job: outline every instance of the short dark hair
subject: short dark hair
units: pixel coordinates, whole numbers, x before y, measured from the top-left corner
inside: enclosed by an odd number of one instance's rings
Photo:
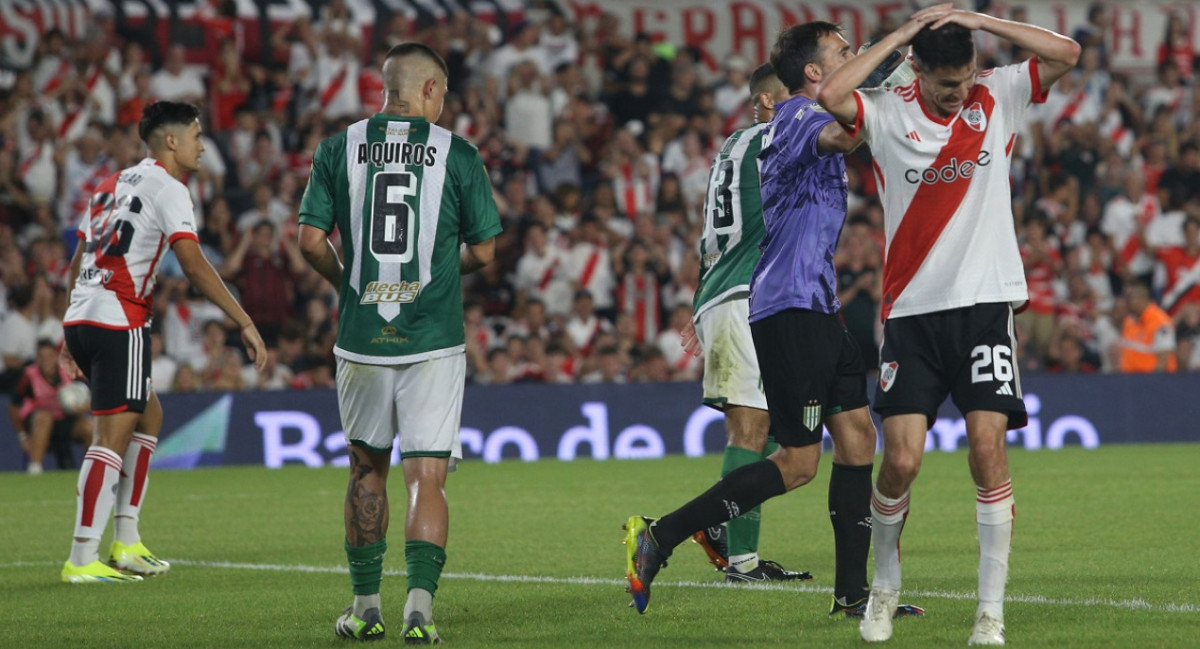
[[[912,42],[913,56],[925,71],[931,71],[941,68],[960,68],[975,61],[975,47],[971,30],[953,23],[949,23],[935,30],[928,26],[922,29],[914,38]]]
[[[772,78],[778,79],[773,66],[770,62],[766,62],[754,69],[749,79],[749,89],[752,96],[768,91],[767,86]]]
[[[445,76],[449,77],[448,67],[444,60],[438,53],[428,46],[422,43],[413,41],[407,41],[391,47],[387,54],[386,59],[416,55],[422,56],[436,63]]]
[[[805,66],[816,61],[820,51],[820,39],[829,34],[842,34],[840,25],[824,21],[814,21],[786,28],[778,37],[770,55],[770,63],[779,79],[787,88],[789,92],[795,92],[803,87],[806,81]]]
[[[139,138],[148,143],[151,136],[161,127],[169,125],[189,125],[199,118],[200,113],[199,108],[192,104],[183,102],[159,101],[146,107],[143,111],[141,120],[138,127]]]

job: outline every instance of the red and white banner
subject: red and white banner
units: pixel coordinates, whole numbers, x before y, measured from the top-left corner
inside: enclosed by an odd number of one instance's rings
[[[897,25],[911,14],[915,7],[934,3],[897,0],[808,0],[800,2],[756,0],[556,0],[573,22],[583,22],[585,29],[593,29],[596,20],[605,13],[616,15],[626,36],[645,31],[654,41],[697,47],[707,68],[716,71],[724,59],[736,52],[755,62],[765,61],[777,33],[786,26],[820,19],[841,24],[851,45],[863,44],[885,19]],[[1192,45],[1200,50],[1200,4],[1175,0],[1143,0],[1139,2],[1107,2],[1113,15],[1107,36],[1113,70],[1146,70],[1155,67],[1158,46],[1164,34],[1168,14],[1176,11],[1183,15]],[[1042,2],[998,0],[991,3],[989,14],[1010,19],[1014,8],[1024,8],[1026,21],[1068,35],[1087,23],[1087,13],[1094,0],[1061,0]],[[982,47],[995,46],[989,40],[984,38]],[[962,7],[975,5],[959,0]]]

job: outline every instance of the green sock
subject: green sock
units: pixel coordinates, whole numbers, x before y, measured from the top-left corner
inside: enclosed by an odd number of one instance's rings
[[[439,578],[446,560],[446,554],[444,549],[432,543],[425,541],[408,541],[405,545],[405,558],[407,566],[408,582],[408,590],[418,588],[428,591],[431,595],[436,592]]]
[[[761,507],[756,507],[731,520],[726,523],[728,538],[728,552],[730,557],[756,553],[759,539]],[[756,452],[745,448],[729,445],[725,447],[722,471],[722,478],[738,468],[761,461],[763,456]]]
[[[777,450],[780,446],[775,440],[773,436],[769,436],[762,452],[762,458],[765,459],[769,457],[773,452]]]
[[[375,543],[361,547],[353,547],[347,541],[345,548],[348,560],[353,590],[355,596],[379,594],[382,577],[383,558],[387,548],[386,539],[381,539]]]

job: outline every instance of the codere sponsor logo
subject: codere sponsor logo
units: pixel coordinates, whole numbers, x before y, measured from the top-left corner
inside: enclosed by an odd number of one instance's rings
[[[933,184],[940,182],[952,182],[962,178],[970,179],[978,168],[989,165],[991,161],[991,152],[982,149],[975,161],[967,160],[959,161],[957,157],[953,157],[944,165],[938,168],[930,167],[922,170],[908,169],[905,173],[905,180],[912,184],[922,183]]]
[[[359,304],[400,303],[410,303],[415,301],[420,289],[420,282],[409,282],[405,281],[395,282],[387,282],[371,281],[365,288]]]

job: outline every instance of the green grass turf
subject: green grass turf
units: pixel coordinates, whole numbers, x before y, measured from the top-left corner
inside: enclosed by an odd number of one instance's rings
[[[737,644],[824,647],[860,647],[855,622],[827,620],[833,573],[833,544],[825,506],[829,455],[814,483],[765,505],[761,554],[817,576],[806,585],[763,588],[723,586],[692,543],[680,547],[655,584],[650,610],[641,617],[626,605],[620,525],[631,514],[661,515],[709,486],[720,472],[720,456],[634,461],[467,464],[450,480],[451,534],[448,563],[435,606],[439,629],[450,646],[625,647],[717,647]],[[69,586],[58,581],[61,563],[67,556],[74,512],[75,473],[0,476],[0,647],[176,648],[181,647],[339,647],[331,623],[351,599],[340,526],[347,470],[223,468],[154,473],[141,527],[149,547],[176,563],[169,575],[130,585]],[[1197,557],[1197,479],[1200,444],[1011,453],[1018,509],[1006,612],[1010,647],[1200,647],[1200,562]],[[976,561],[973,494],[964,452],[927,454],[903,540],[906,591],[901,600],[926,606],[926,618],[898,620],[892,647],[965,646],[973,611]],[[391,643],[398,645],[403,602],[402,487],[397,473],[393,495],[394,524],[383,593]]]

